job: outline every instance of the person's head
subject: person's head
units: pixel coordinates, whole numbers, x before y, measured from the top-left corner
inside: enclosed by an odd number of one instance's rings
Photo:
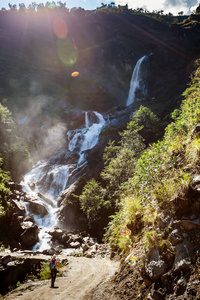
[[[56,259],[56,255],[54,253],[53,258],[54,259]]]

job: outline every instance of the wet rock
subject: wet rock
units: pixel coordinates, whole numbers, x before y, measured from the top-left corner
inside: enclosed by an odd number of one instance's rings
[[[22,192],[22,186],[19,184],[15,182],[9,182],[9,187],[11,191],[15,193],[15,191],[19,191]]]
[[[37,193],[38,196],[45,202],[53,207],[54,205],[53,201],[52,201],[40,193]]]
[[[47,209],[43,203],[43,202],[38,199],[29,199],[31,198],[27,199],[27,202],[29,202],[29,209],[31,212],[32,213],[41,216],[39,217],[43,217],[48,214],[48,213]]]
[[[74,249],[80,248],[81,244],[78,242],[73,242],[69,243],[70,248],[76,248]]]
[[[38,237],[39,230],[37,225],[32,223],[33,222],[25,222],[23,223],[24,231],[20,236],[20,241],[23,248],[31,249],[38,241],[39,240]]]
[[[19,200],[15,200],[13,199],[10,201],[14,208],[14,211],[19,215],[23,216],[25,213],[25,206],[24,202],[23,202]]]
[[[10,226],[11,231],[14,237],[14,238],[18,239],[20,235],[24,230],[22,227],[20,218],[19,217],[15,212],[12,216]]]
[[[31,190],[34,191],[35,189],[35,183],[33,182],[29,182],[28,184]]]
[[[53,229],[48,232],[52,237],[52,241],[56,241],[56,240],[60,243],[62,244],[63,242],[63,237],[64,233],[62,229],[56,228]]]

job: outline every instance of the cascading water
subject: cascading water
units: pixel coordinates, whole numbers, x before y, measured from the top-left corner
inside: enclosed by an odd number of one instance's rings
[[[41,202],[46,207],[47,215],[42,217],[35,214],[33,218],[40,229],[39,236],[39,242],[34,246],[33,250],[42,250],[50,248],[50,242],[51,236],[46,232],[48,231],[56,226],[57,199],[60,194],[68,187],[77,180],[80,175],[80,168],[84,173],[84,168],[87,163],[85,151],[93,148],[98,143],[99,135],[106,122],[100,113],[90,111],[85,113],[85,127],[81,129],[73,130],[67,132],[68,146],[68,151],[62,149],[58,154],[47,160],[39,161],[33,169],[24,176],[24,181],[20,183],[27,195]],[[31,213],[28,205],[26,205],[27,214]]]
[[[145,55],[146,56],[141,57],[137,62],[133,71],[131,80],[130,85],[129,93],[128,96],[126,106],[128,106],[134,103],[135,99],[136,90],[139,88],[141,89],[143,94],[145,94],[147,93],[144,83],[142,86],[141,81],[141,68],[143,61],[144,61],[149,57]]]

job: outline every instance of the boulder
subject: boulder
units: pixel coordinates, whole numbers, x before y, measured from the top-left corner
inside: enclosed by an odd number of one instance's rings
[[[173,245],[179,244],[180,243],[183,241],[183,237],[181,232],[179,231],[181,230],[176,229],[174,230],[173,230],[169,236],[169,240],[172,244]]]
[[[18,215],[23,216],[25,213],[25,206],[24,202],[20,201],[22,200],[17,200],[11,199],[11,201],[10,201],[14,208],[14,210]]]
[[[69,243],[70,248],[75,248],[76,249],[80,248],[81,245],[80,242],[73,242]]]
[[[49,199],[40,193],[37,193],[38,197],[39,197],[45,202],[53,207],[54,205],[53,201]]]
[[[173,267],[174,271],[184,271],[186,272],[190,270],[191,264],[191,259],[193,254],[192,247],[191,243],[188,241],[184,241],[183,243],[175,245],[174,248],[175,246],[176,253],[174,262]]]
[[[31,190],[34,191],[35,189],[35,183],[33,182],[29,182],[28,184]]]
[[[147,260],[145,264],[145,271],[151,281],[155,282],[159,280],[161,277],[166,271],[167,267],[165,263],[161,258],[160,256],[159,249],[155,246],[153,246],[149,251]]]
[[[187,231],[195,230],[195,229],[199,230],[200,228],[200,219],[195,219],[197,220],[182,220],[174,221],[173,225],[174,227],[178,227],[183,229]]]
[[[43,202],[38,199],[29,199],[31,198],[27,199],[27,201],[29,204],[29,209],[31,212],[32,213],[41,216],[39,217],[43,217],[48,214],[48,211],[46,207]]]
[[[18,213],[14,213],[12,216],[11,220],[10,227],[12,234],[15,239],[18,239],[21,234],[24,230],[22,227],[21,223],[21,219],[20,218],[17,214]]]
[[[62,244],[63,242],[63,240],[67,240],[67,237],[65,236],[64,235],[64,231],[63,230],[58,228],[55,228],[53,229],[48,232],[52,237],[51,241],[52,240],[53,241],[57,241]],[[63,235],[64,237],[63,239]]]
[[[24,222],[22,226],[24,228],[24,232],[20,235],[20,241],[23,248],[26,248],[31,249],[38,241],[39,240],[38,237],[39,230],[37,225],[32,223],[33,222]]]

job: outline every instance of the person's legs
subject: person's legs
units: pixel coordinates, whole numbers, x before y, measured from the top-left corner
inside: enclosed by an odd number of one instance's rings
[[[52,269],[54,270],[51,270],[51,287],[54,287],[54,283],[56,278],[56,269]]]

